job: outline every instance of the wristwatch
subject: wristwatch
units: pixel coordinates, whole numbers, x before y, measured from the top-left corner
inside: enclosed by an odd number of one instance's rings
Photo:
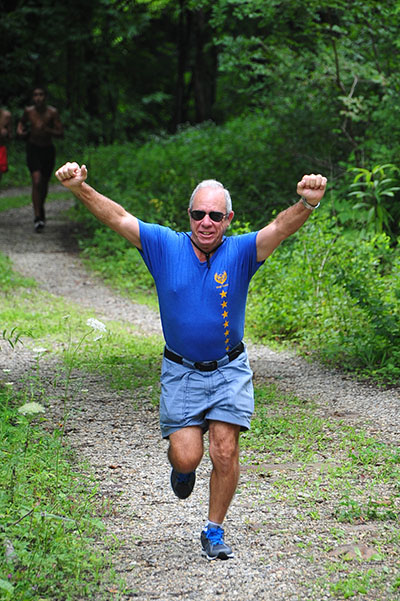
[[[315,205],[310,204],[302,195],[300,199],[305,208],[311,211],[312,211],[319,207],[320,206],[320,202],[319,202]]]

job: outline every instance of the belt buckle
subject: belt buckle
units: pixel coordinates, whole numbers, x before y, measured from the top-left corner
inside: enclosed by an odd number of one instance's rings
[[[194,364],[195,368],[201,371],[211,371],[216,370],[218,366],[218,362],[216,361],[210,361],[206,362],[195,362]]]

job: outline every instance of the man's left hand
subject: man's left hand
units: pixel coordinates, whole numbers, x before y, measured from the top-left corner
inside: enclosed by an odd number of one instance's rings
[[[300,182],[298,182],[297,187],[297,193],[305,198],[311,205],[316,205],[320,202],[324,195],[326,189],[327,179],[320,174],[316,175],[314,173],[309,175],[304,175]]]

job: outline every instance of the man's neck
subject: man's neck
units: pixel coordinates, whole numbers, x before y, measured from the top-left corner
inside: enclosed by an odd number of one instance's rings
[[[194,235],[191,236],[187,234],[194,248],[195,253],[199,259],[203,261],[206,260],[207,262],[208,267],[210,267],[210,265],[209,261],[212,254],[223,244],[224,240],[223,238],[215,247],[208,251],[207,251],[203,249],[194,241],[193,236]]]

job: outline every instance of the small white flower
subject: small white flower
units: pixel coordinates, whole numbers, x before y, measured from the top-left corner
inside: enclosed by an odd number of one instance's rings
[[[47,352],[48,352],[46,348],[42,347],[35,347],[34,349],[33,347],[33,352],[38,353],[36,354],[41,354]]]
[[[101,332],[106,333],[107,331],[106,326],[100,321],[94,318],[89,318],[86,323],[88,326],[92,328]]]
[[[45,408],[40,404],[36,402],[30,402],[25,404],[18,409],[18,411],[24,415],[31,414],[41,413],[45,413]]]

